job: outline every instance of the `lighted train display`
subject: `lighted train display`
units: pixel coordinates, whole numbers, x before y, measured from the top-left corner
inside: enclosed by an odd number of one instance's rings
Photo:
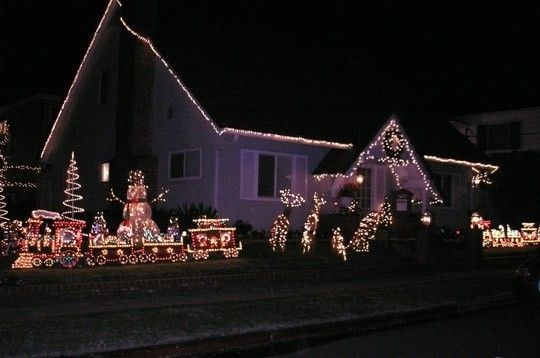
[[[227,226],[228,219],[195,219],[196,228],[181,232],[175,219],[171,221],[166,233],[162,234],[144,230],[142,237],[133,236],[129,231],[114,235],[109,235],[100,213],[97,214],[89,234],[82,233],[86,223],[81,220],[69,220],[61,217],[58,213],[39,210],[33,212],[25,227],[21,227],[18,241],[19,255],[11,267],[16,268],[31,268],[60,266],[68,269],[77,266],[101,266],[109,264],[130,265],[159,262],[182,262],[192,258],[196,260],[207,260],[212,252],[221,254],[226,258],[237,258],[242,247],[237,241],[235,228]]]

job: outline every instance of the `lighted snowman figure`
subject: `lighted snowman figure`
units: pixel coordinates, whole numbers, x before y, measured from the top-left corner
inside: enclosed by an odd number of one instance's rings
[[[158,197],[150,202],[147,202],[147,188],[144,182],[144,175],[142,171],[136,170],[129,173],[127,196],[127,202],[122,202],[111,190],[112,199],[123,203],[124,205],[123,216],[124,220],[119,227],[117,231],[117,237],[120,239],[132,238],[134,244],[141,244],[145,233],[154,237],[159,236],[159,228],[152,219],[152,210],[150,204],[157,201],[163,201],[163,196],[168,192],[166,191],[159,194]]]

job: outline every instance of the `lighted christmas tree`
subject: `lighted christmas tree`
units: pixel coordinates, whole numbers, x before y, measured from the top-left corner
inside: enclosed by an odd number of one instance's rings
[[[174,242],[180,242],[181,240],[181,234],[177,216],[173,216],[169,218],[169,223],[165,237],[167,241]]]
[[[358,228],[355,232],[351,241],[349,245],[357,252],[369,252],[369,241],[374,239],[377,228],[379,224],[379,214],[376,212],[369,212],[361,221]]]
[[[69,220],[75,220],[75,214],[84,212],[84,209],[74,204],[84,198],[80,195],[75,193],[82,187],[78,182],[79,177],[77,164],[74,153],[72,151],[69,166],[67,171],[66,188],[64,191],[66,198],[63,202],[63,205],[69,209],[61,213],[63,217]]]
[[[346,248],[347,248],[344,244],[344,240],[340,227],[338,227],[332,231],[332,236],[331,240],[332,248],[337,254],[341,256],[344,261],[348,260],[347,259],[346,252]]]
[[[379,212],[379,228],[383,229],[387,229],[391,226],[393,218],[392,217],[391,205],[388,199],[388,197],[385,197],[385,198],[380,211]]]
[[[90,242],[95,245],[99,245],[105,243],[105,240],[109,234],[107,223],[104,217],[102,212],[97,212],[92,223],[89,235]]]
[[[319,217],[321,208],[326,202],[323,197],[319,197],[317,193],[314,193],[313,202],[314,200],[314,206],[307,218],[304,225],[304,229],[302,238],[301,242],[302,248],[302,252],[305,253],[309,252],[313,246],[319,222]]]
[[[273,223],[270,233],[270,237],[269,241],[274,253],[279,246],[282,252],[284,252],[288,234],[290,226],[289,217],[292,211],[292,208],[300,206],[305,202],[304,198],[299,195],[291,193],[289,189],[280,191],[282,204],[285,204],[284,212],[277,216]]]

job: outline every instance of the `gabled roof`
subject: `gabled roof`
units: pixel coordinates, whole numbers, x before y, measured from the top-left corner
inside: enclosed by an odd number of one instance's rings
[[[348,124],[362,116],[366,108],[378,105],[376,93],[381,93],[379,81],[366,67],[366,63],[356,63],[360,58],[367,61],[368,53],[359,53],[359,48],[346,46],[345,39],[332,37],[332,28],[321,28],[317,18],[310,18],[311,14],[293,11],[281,12],[285,7],[275,6],[270,2],[263,6],[269,12],[260,13],[261,1],[252,6],[247,2],[230,1],[226,8],[219,6],[220,12],[215,14],[203,11],[211,7],[201,6],[199,1],[163,1],[145,2],[124,0],[123,17],[128,25],[139,34],[148,38],[193,95],[208,115],[221,128],[232,128],[351,144],[353,135]],[[294,48],[293,56],[283,48]],[[317,28],[318,39],[311,32]]]
[[[489,163],[487,156],[477,147],[469,141],[454,127],[448,121],[426,117],[416,114],[397,113],[395,115],[406,132],[414,146],[416,152],[420,158],[426,159],[426,156],[470,163]],[[389,113],[385,115],[379,114],[378,120],[369,121],[372,125],[367,127],[365,131],[359,133],[353,141],[355,151],[332,149],[315,170],[313,174],[317,175],[324,174],[344,174],[353,164],[357,160],[358,156],[369,144],[383,125],[393,114]]]

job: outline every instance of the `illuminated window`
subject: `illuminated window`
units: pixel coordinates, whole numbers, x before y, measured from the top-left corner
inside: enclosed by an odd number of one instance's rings
[[[109,163],[102,163],[101,165],[101,169],[100,174],[101,182],[109,182],[109,170],[110,168]]]
[[[170,153],[169,162],[169,179],[199,179],[201,176],[201,149],[195,149],[193,150],[189,150],[177,151]]]

